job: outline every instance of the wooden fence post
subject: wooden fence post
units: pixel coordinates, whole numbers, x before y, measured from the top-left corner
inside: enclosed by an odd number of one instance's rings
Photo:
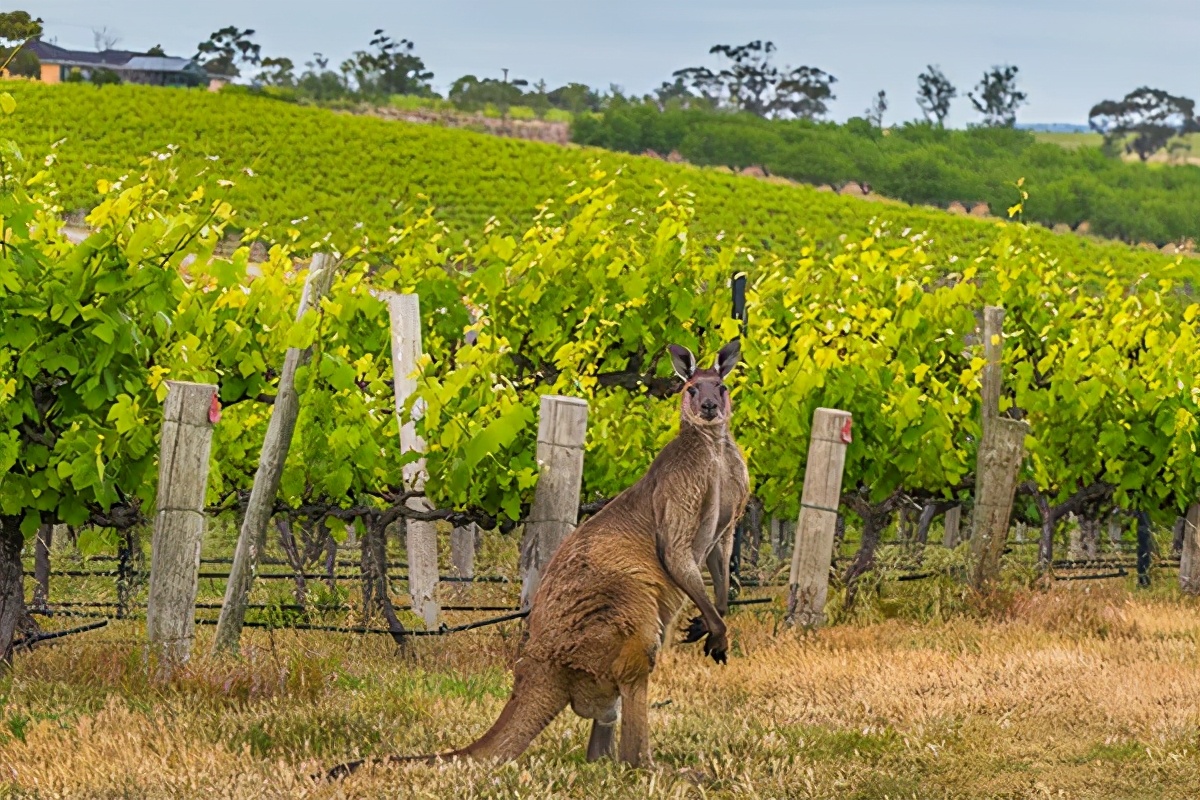
[[[423,414],[423,404],[419,401],[413,406],[411,420],[405,422],[402,418],[405,403],[416,390],[416,380],[412,377],[423,351],[419,297],[415,294],[382,293],[381,297],[389,305],[396,411],[400,425],[401,453],[424,452],[425,442],[416,432],[415,423]],[[405,522],[408,569],[408,586],[413,611],[423,619],[427,629],[437,629],[440,610],[437,598],[438,581],[437,533],[436,522],[407,518]],[[423,491],[427,477],[424,458],[403,466],[403,474],[406,491],[417,492]],[[431,511],[432,507],[424,497],[406,499],[406,507],[418,511]]]
[[[214,642],[214,652],[237,652],[250,592],[257,568],[259,553],[271,517],[299,411],[299,397],[295,387],[295,372],[311,358],[312,346],[303,349],[291,348],[287,350],[253,486],[244,517],[219,616]],[[297,315],[298,322],[310,308],[319,310],[321,298],[329,291],[334,278],[335,258],[326,254],[314,254],[309,268]]]
[[[34,564],[34,574],[35,582],[31,607],[37,609],[45,609],[49,599],[49,584],[51,567],[50,558],[50,551],[52,540],[53,526],[47,524],[41,526],[38,530],[35,543]]]
[[[1000,556],[1006,541],[1019,468],[1024,455],[1024,438],[1029,432],[1028,423],[999,418],[999,403],[1002,387],[1003,326],[1004,308],[989,306],[984,308],[983,335],[985,365],[982,376],[981,435],[977,458],[976,481],[976,501],[972,518],[971,553],[972,564],[971,585],[978,590],[998,577]]]
[[[474,566],[476,550],[476,541],[478,534],[478,526],[475,522],[467,525],[455,527],[451,534],[451,559],[457,577],[470,578],[474,577]]]
[[[1188,509],[1183,529],[1183,541],[1181,550],[1179,579],[1181,591],[1193,595],[1200,594],[1200,503],[1195,503]]]
[[[999,577],[1000,559],[1006,540],[1019,469],[1024,456],[1024,440],[1029,431],[1028,423],[1008,419],[992,418],[985,428],[987,432],[979,448],[976,475],[977,492],[972,523],[971,551],[972,565],[971,585],[978,590]]]
[[[146,625],[150,647],[158,656],[165,671],[188,660],[192,643],[201,547],[206,528],[205,501],[213,427],[219,412],[216,385],[176,382],[170,382],[164,410]]]
[[[1004,308],[989,306],[984,309],[983,333],[984,355],[985,363],[982,374],[982,395],[981,442],[986,440],[990,421],[999,416],[999,403],[1002,387],[1002,368],[1003,340],[1002,329],[1004,314]]]
[[[522,577],[521,607],[526,610],[530,607],[542,573],[562,539],[574,529],[578,520],[588,408],[587,402],[579,398],[545,395],[541,399],[537,451],[539,477],[529,517],[526,523],[521,547],[520,570]]]
[[[832,409],[818,408],[814,414],[799,515],[795,535],[790,573],[787,618],[789,624],[813,629],[823,623],[841,492],[846,450],[851,438],[852,415],[848,412]]]
[[[944,517],[944,532],[943,543],[946,548],[955,548],[960,543],[960,536],[962,505],[956,505],[946,511]]]

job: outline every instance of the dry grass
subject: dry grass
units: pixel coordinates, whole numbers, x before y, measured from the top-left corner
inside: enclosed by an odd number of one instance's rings
[[[1016,593],[1002,610],[933,623],[891,620],[835,626],[808,637],[777,630],[777,612],[738,612],[730,664],[719,668],[685,647],[666,652],[652,684],[652,738],[659,767],[644,771],[583,763],[586,724],[567,712],[516,763],[496,769],[474,763],[372,769],[338,785],[311,785],[309,774],[355,754],[428,752],[466,743],[492,723],[505,699],[518,628],[419,642],[399,658],[385,637],[249,631],[243,660],[213,661],[201,656],[169,686],[154,685],[138,645],[138,623],[124,623],[22,656],[12,677],[0,685],[0,797],[835,797],[1196,797],[1199,793],[1200,606],[1167,594],[1133,597],[1123,586],[1093,587]],[[210,631],[202,630],[196,653],[206,653]]]

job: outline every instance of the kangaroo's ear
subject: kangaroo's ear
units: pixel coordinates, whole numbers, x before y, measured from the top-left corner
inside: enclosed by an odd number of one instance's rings
[[[716,358],[715,367],[722,379],[727,377],[739,360],[740,352],[740,339],[734,339],[723,347],[719,352]]]
[[[691,351],[687,348],[679,345],[671,344],[668,348],[676,374],[683,380],[686,381],[692,377],[696,370],[696,360]]]

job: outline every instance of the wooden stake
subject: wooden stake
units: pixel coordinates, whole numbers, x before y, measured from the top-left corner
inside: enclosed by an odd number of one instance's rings
[[[49,599],[49,584],[51,568],[50,553],[52,542],[53,526],[47,524],[41,526],[38,531],[35,544],[34,563],[34,576],[35,582],[31,607],[38,609],[45,609]]]
[[[789,624],[812,628],[823,624],[840,498],[846,450],[851,438],[852,415],[846,411],[818,408],[814,415],[790,572],[787,620]]]
[[[577,398],[547,395],[541,397],[537,455],[540,471],[534,499],[525,528],[521,547],[520,568],[522,579],[521,608],[529,608],[543,572],[562,539],[574,529],[578,520],[588,408],[586,401]]]
[[[960,504],[947,510],[944,517],[944,536],[943,543],[946,548],[955,548],[960,543],[960,533],[962,508]]]
[[[976,495],[971,543],[972,572],[971,585],[978,590],[999,578],[1000,557],[1005,544],[1019,469],[1024,456],[1024,438],[1030,431],[1027,423],[1009,419],[995,418],[990,421],[985,429],[987,433],[980,446],[976,474]]]
[[[153,538],[146,625],[149,644],[160,660],[160,675],[189,660],[194,630],[195,603],[198,586],[201,547],[206,528],[205,501],[217,389],[216,385],[176,382],[169,382],[163,418],[155,524]]]
[[[478,533],[478,526],[475,522],[465,526],[455,527],[451,534],[451,559],[457,577],[470,578],[474,576],[474,566],[476,550],[476,540]]]
[[[239,537],[214,638],[214,652],[237,652],[250,592],[257,569],[259,554],[272,513],[299,412],[299,397],[295,387],[295,374],[298,368],[308,362],[312,354],[312,347],[301,349],[292,347],[287,350],[254,482]],[[297,315],[298,322],[310,308],[319,310],[321,298],[328,293],[333,281],[335,263],[333,257],[325,254],[315,254],[309,269]]]
[[[1194,595],[1200,594],[1200,503],[1195,503],[1188,509],[1183,530],[1183,539],[1179,577],[1180,587],[1183,592]]]
[[[414,375],[423,351],[419,299],[416,294],[385,293],[380,296],[389,305],[396,411],[400,427],[401,453],[424,452],[426,443],[416,434],[415,421],[422,417],[424,408],[419,399],[413,406],[410,421],[403,420],[404,405],[418,387]],[[437,629],[440,609],[437,597],[438,582],[437,533],[436,522],[406,519],[406,549],[409,568],[409,590],[413,611],[424,620],[427,630]],[[407,491],[418,492],[423,490],[427,477],[424,458],[403,467],[404,482]],[[424,497],[417,497],[406,500],[407,508],[428,512],[432,507]]]
[[[999,402],[1002,386],[1002,370],[1003,342],[1002,329],[1004,314],[1004,308],[989,306],[984,309],[983,335],[985,364],[982,374],[982,401],[981,442],[986,439],[989,422],[999,416]]]

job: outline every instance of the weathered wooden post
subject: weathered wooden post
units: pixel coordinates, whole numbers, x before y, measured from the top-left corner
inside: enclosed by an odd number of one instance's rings
[[[773,554],[775,558],[780,558],[782,542],[782,519],[772,516],[769,523],[769,543]]]
[[[150,646],[160,660],[161,668],[166,671],[188,660],[192,643],[201,547],[206,528],[205,500],[213,426],[219,415],[216,385],[169,381],[163,419],[155,523],[153,535],[147,618],[147,634]]]
[[[472,578],[474,574],[474,566],[476,550],[476,542],[479,532],[477,523],[471,523],[465,526],[456,526],[451,533],[451,560],[457,577],[464,578]]]
[[[424,406],[419,400],[414,404],[409,422],[403,420],[404,405],[418,387],[414,375],[422,352],[422,339],[419,297],[415,294],[384,293],[380,296],[389,305],[396,411],[400,424],[401,453],[424,452],[425,442],[416,432],[415,421],[422,417]],[[424,620],[426,628],[431,630],[437,628],[440,609],[437,598],[438,579],[436,522],[407,518],[405,522],[409,593],[413,611]],[[427,476],[424,459],[421,458],[402,467],[406,491],[423,492]],[[432,507],[424,497],[406,499],[406,507],[416,511],[431,511]]]
[[[1004,308],[987,305],[984,310],[983,329],[984,358],[985,362],[981,377],[982,385],[982,394],[981,443],[986,439],[990,422],[999,416],[999,401],[1002,389],[1003,324]]]
[[[562,539],[574,529],[578,520],[588,408],[586,401],[578,398],[546,395],[541,397],[537,452],[539,476],[534,499],[525,528],[521,546],[520,567],[522,578],[521,605],[523,609],[529,608],[543,572]]]
[[[960,536],[962,505],[956,505],[946,511],[944,517],[944,532],[943,543],[946,548],[955,548],[960,543]]]
[[[980,446],[976,472],[977,492],[972,521],[971,554],[972,564],[971,585],[978,590],[999,577],[1000,558],[1005,544],[1020,466],[1024,456],[1024,440],[1029,431],[1028,423],[1014,420],[995,418],[987,424],[985,437]]]
[[[312,354],[312,346],[305,348],[288,348],[280,376],[277,392],[260,456],[260,460],[243,521],[220,612],[214,642],[214,652],[237,652],[250,592],[257,569],[259,553],[271,517],[299,411],[299,398],[295,385],[295,374],[298,368],[308,362]],[[334,256],[315,253],[309,268],[297,315],[298,322],[310,308],[319,310],[321,298],[329,291],[333,281],[335,266]]]
[[[852,415],[848,412],[834,409],[818,408],[814,414],[799,515],[796,530],[790,571],[787,619],[789,624],[813,629],[823,623],[845,460],[846,449],[851,440]]]
[[[1193,595],[1200,594],[1200,503],[1195,503],[1188,509],[1183,528],[1183,540],[1181,549],[1179,579],[1181,591]]]
[[[982,376],[981,438],[977,456],[975,505],[972,518],[971,553],[972,564],[971,585],[978,590],[998,577],[1000,557],[1006,540],[1019,467],[1024,456],[1024,438],[1029,432],[1028,423],[999,418],[999,402],[1002,386],[1003,324],[1004,308],[989,306],[984,308],[983,335],[985,364]]]
[[[40,527],[36,535],[34,558],[34,576],[35,582],[31,606],[36,609],[45,609],[49,599],[49,583],[51,567],[50,558],[50,550],[52,542],[53,526],[47,524]]]

